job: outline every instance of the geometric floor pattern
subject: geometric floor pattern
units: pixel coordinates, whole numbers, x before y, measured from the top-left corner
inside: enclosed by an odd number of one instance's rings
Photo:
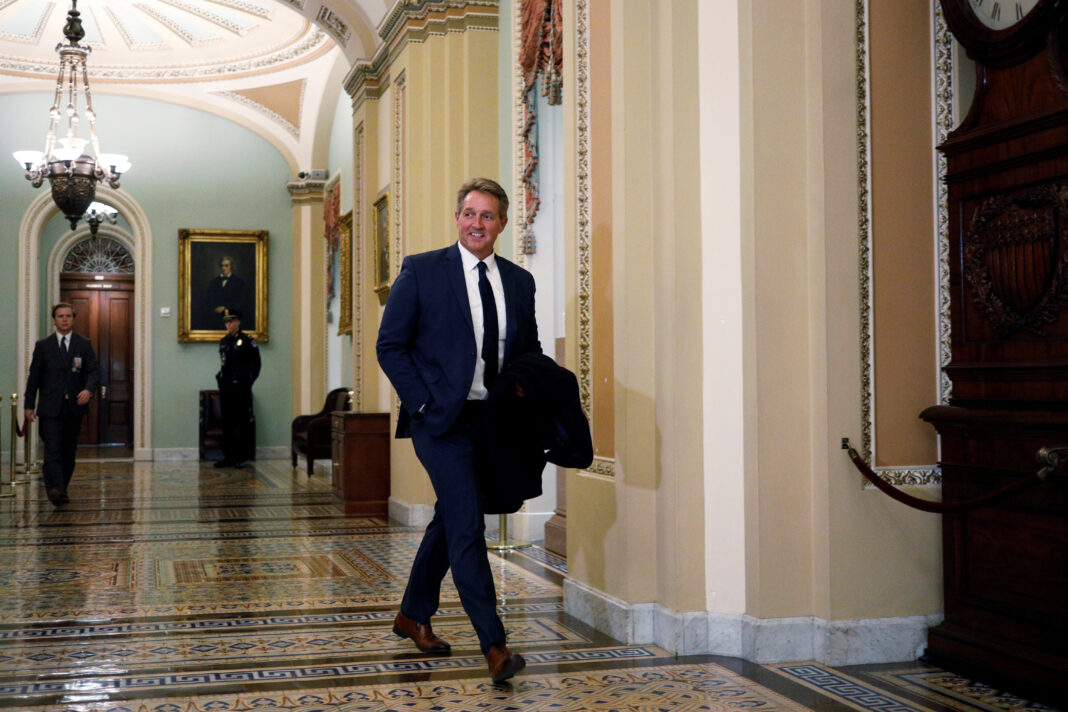
[[[803,711],[1047,712],[1051,709],[921,664],[831,669],[811,662],[763,666],[736,659],[711,656],[676,657],[652,645],[624,645],[564,614],[561,588],[567,561],[539,547],[489,555],[510,646],[524,654],[529,667],[509,685],[491,685],[474,635],[448,578],[434,629],[454,646],[450,657],[425,656],[390,631],[421,531],[377,517],[346,516],[322,475],[310,476],[280,460],[259,462],[250,470],[218,470],[200,463],[79,462],[66,507],[55,510],[37,485],[17,485],[15,497],[0,501],[0,710],[87,712],[351,711],[420,710],[447,712],[518,710],[567,712],[625,710]]]

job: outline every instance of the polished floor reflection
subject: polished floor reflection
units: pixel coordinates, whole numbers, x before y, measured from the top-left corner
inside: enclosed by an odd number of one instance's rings
[[[511,685],[491,685],[473,632],[448,581],[434,629],[454,646],[451,657],[424,656],[391,633],[391,624],[421,531],[374,517],[345,517],[323,476],[308,477],[284,460],[260,462],[251,470],[218,470],[195,463],[138,463],[111,458],[78,464],[69,505],[55,510],[36,485],[17,485],[16,496],[0,502],[0,709],[165,712],[252,710],[445,710],[831,710],[1038,710],[1049,709],[952,674],[916,663],[831,669],[811,662],[764,667],[736,659],[703,656],[679,659],[652,645],[624,645],[563,614],[560,587],[567,563],[538,547],[491,556],[510,646],[526,655],[529,668]]]

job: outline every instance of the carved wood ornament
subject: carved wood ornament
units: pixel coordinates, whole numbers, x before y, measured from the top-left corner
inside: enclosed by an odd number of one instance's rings
[[[1063,232],[1068,216],[1068,185],[1050,184],[1028,190],[1020,194],[1000,195],[984,199],[975,211],[964,235],[964,276],[973,293],[976,304],[999,335],[1005,338],[1021,331],[1043,336],[1047,334],[1047,327],[1056,322],[1068,295],[1065,282],[1068,277],[1068,253]]]

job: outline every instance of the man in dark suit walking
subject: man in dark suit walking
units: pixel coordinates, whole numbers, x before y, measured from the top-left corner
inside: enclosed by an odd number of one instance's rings
[[[437,498],[435,512],[418,549],[393,630],[402,637],[410,637],[423,652],[449,654],[452,648],[434,634],[429,620],[438,609],[441,583],[450,567],[463,607],[471,620],[494,683],[511,678],[526,665],[522,657],[506,648],[506,632],[496,609],[495,589],[486,549],[480,479],[487,470],[488,444],[485,398],[501,367],[524,352],[541,351],[535,316],[535,286],[532,274],[492,252],[495,241],[507,222],[508,196],[495,181],[478,177],[459,189],[455,218],[459,241],[448,248],[407,256],[391,289],[378,335],[377,358],[401,399],[396,437],[411,437],[416,453],[429,476]]]
[[[77,442],[83,415],[87,412],[90,399],[99,385],[98,363],[90,341],[73,331],[75,312],[70,304],[60,302],[51,311],[56,333],[36,342],[29,371],[25,394],[25,416],[27,423],[39,419],[39,432],[44,445],[43,478],[49,500],[57,507],[69,502],[67,490],[74,471]]]

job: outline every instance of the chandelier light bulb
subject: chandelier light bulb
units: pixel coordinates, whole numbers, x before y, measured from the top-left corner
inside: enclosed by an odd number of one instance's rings
[[[59,146],[53,150],[53,154],[56,159],[66,162],[72,161],[78,158],[82,155],[88,140],[74,136],[69,136],[59,140]]]
[[[45,162],[45,156],[41,151],[28,150],[17,151],[12,154],[16,161],[27,170],[31,170],[35,167],[43,166]]]

